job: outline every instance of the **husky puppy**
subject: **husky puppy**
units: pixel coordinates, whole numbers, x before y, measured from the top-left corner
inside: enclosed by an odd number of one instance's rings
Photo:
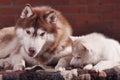
[[[3,66],[4,68],[5,64],[3,63],[7,62],[11,64],[9,65],[12,66],[14,70],[22,70],[25,66],[26,68],[26,64],[33,65],[40,65],[42,68],[47,69],[46,65],[53,63],[57,63],[59,59],[70,54],[71,54],[71,43],[69,37],[71,34],[72,36],[72,29],[68,22],[67,21],[62,15],[60,12],[50,7],[45,6],[37,7],[32,7],[32,6],[28,4],[23,10],[21,14],[19,19],[18,19],[16,24],[15,27],[5,28],[0,31],[0,58],[1,58],[0,62],[0,66]]]
[[[70,64],[76,67],[84,66],[84,69],[90,69],[94,70],[99,71],[111,68],[115,66],[120,65],[120,46],[119,42],[113,39],[105,37],[103,34],[97,33],[92,33],[87,35],[76,37],[70,37],[72,41],[72,52],[73,58],[71,60]]]

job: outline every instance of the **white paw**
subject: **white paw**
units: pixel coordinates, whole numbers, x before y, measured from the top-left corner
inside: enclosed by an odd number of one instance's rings
[[[10,63],[7,63],[9,62],[4,59],[0,59],[0,67],[2,67],[6,69],[8,69],[12,66],[11,65]]]
[[[65,80],[71,80],[74,76],[78,76],[78,74],[77,69],[73,69],[71,70],[64,70],[59,73],[64,77]]]
[[[98,65],[94,66],[92,70],[96,70],[94,71],[99,72],[103,70],[103,66],[96,66]]]
[[[64,71],[67,70],[63,67],[55,67],[55,70],[58,71]]]
[[[92,64],[89,64],[87,65],[82,69],[86,70],[90,70],[94,67],[93,66]]]
[[[22,65],[15,65],[13,68],[14,72],[15,71],[23,70],[24,68],[24,66]]]

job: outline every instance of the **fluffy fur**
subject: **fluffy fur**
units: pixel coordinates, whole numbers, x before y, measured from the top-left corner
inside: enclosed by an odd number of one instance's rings
[[[43,69],[47,69],[49,67],[45,66],[52,63],[57,63],[59,59],[71,53],[71,49],[69,36],[72,35],[72,30],[70,25],[69,24],[59,11],[56,10],[52,8],[45,6],[37,7],[33,7],[30,5],[26,5],[21,14],[19,19],[18,19],[16,24],[15,27],[5,28],[0,31],[0,58],[1,58],[0,62],[0,66],[5,66],[5,62],[9,63],[10,65],[8,66],[12,66],[14,70],[22,70],[25,66],[26,68],[26,64],[33,65],[40,65]]]
[[[77,67],[84,66],[84,69],[90,69],[94,70],[99,71],[111,68],[115,66],[120,65],[120,46],[119,42],[113,39],[105,37],[103,34],[97,33],[92,33],[87,35],[76,37],[71,37],[72,43],[72,53],[73,57],[70,63],[72,65]]]

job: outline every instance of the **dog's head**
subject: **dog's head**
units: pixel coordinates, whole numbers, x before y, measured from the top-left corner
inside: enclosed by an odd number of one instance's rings
[[[84,64],[87,64],[87,60],[89,56],[91,53],[91,52],[90,48],[86,45],[86,40],[85,42],[82,38],[81,40],[82,37],[75,37],[71,36],[70,38],[72,42],[72,54],[73,56],[71,60],[70,64],[76,67],[80,67]]]
[[[60,13],[59,12],[49,7],[44,6],[42,7],[31,7],[30,5],[26,5],[26,6],[23,10],[16,24],[16,34],[19,39],[20,42],[22,46],[26,52],[29,56],[34,57],[39,53],[46,42],[47,41],[53,41],[55,40],[55,36],[54,38],[56,31],[56,29],[60,27],[56,26],[59,24],[58,16],[56,16]]]

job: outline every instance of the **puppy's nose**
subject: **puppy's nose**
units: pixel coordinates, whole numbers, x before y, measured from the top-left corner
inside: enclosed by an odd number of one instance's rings
[[[35,54],[36,51],[34,47],[30,47],[29,50],[30,54]]]

